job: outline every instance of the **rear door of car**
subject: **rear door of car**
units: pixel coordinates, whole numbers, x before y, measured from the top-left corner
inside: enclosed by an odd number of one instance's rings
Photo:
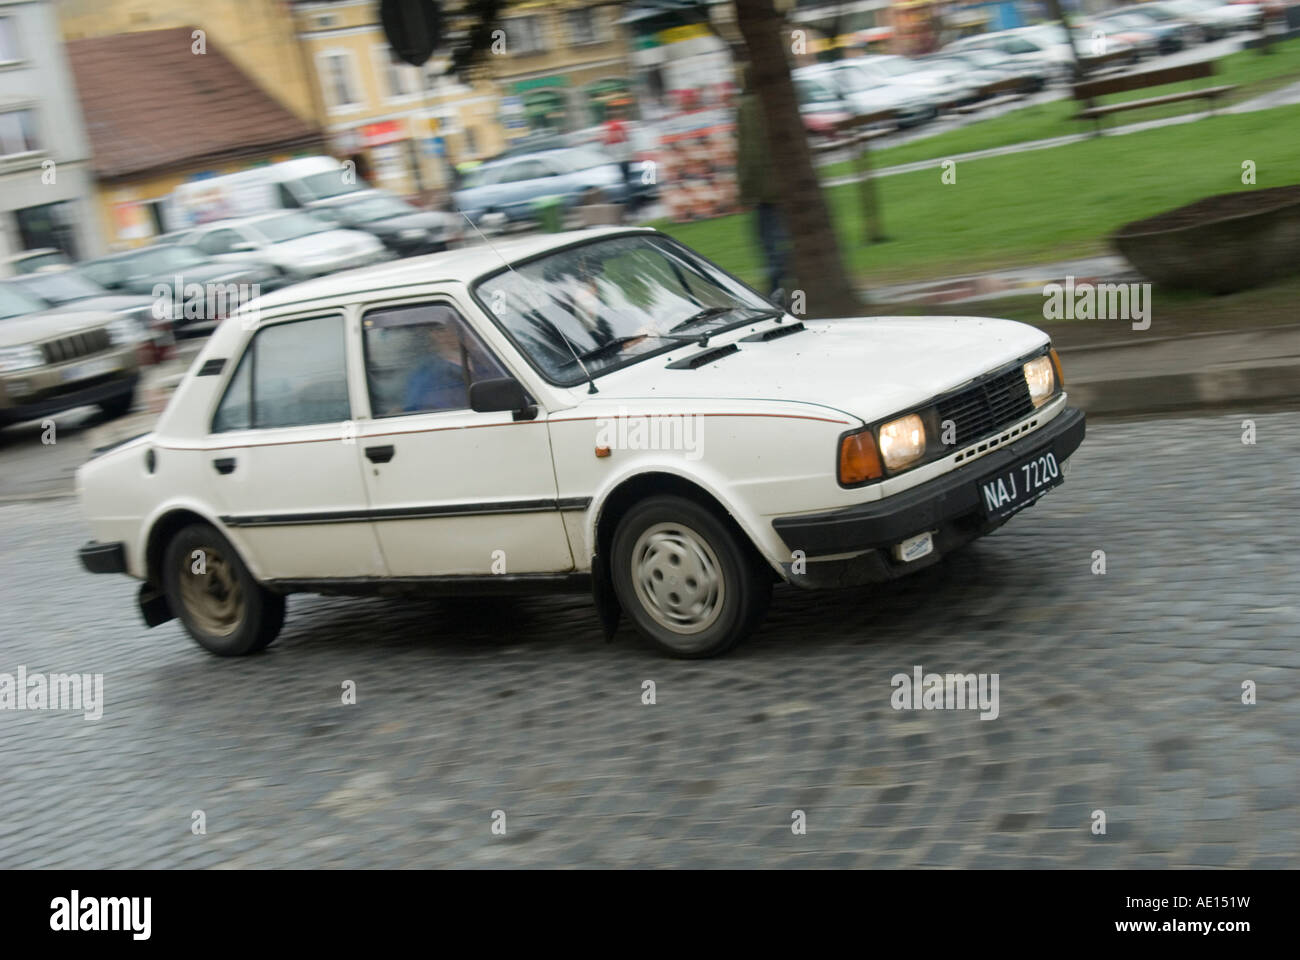
[[[341,309],[325,309],[263,323],[247,343],[241,357],[231,359],[222,375],[228,378],[212,418],[203,471],[209,472],[215,499],[222,509],[221,520],[261,577],[285,579],[383,576],[385,567],[370,517],[349,395],[355,358],[348,349],[347,321]]]

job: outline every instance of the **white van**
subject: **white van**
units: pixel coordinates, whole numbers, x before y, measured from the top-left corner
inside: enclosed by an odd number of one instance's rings
[[[347,194],[370,189],[370,185],[356,173],[355,164],[326,156],[309,156],[229,174],[186,182],[173,191],[163,209],[167,231],[176,231],[218,220],[246,217],[277,210],[310,207]]]

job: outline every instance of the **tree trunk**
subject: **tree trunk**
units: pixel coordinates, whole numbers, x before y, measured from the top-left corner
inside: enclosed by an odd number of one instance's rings
[[[787,58],[787,46],[782,22],[771,0],[735,0],[736,18],[748,52],[750,80],[754,94],[762,106],[769,158],[781,184],[782,207],[791,241],[791,256],[798,289],[804,292],[809,315],[827,317],[860,315],[862,307],[844,267],[832,223],[805,134]]]

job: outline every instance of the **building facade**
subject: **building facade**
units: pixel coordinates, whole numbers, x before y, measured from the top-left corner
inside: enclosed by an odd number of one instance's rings
[[[61,249],[72,258],[101,253],[102,241],[93,200],[94,184],[89,160],[90,146],[65,53],[61,43],[56,14],[51,0],[0,0],[0,262],[21,251],[47,247]]]

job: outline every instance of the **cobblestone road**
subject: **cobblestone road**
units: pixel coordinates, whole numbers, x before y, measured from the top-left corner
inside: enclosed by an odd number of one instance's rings
[[[0,867],[423,866],[1300,866],[1297,517],[1300,413],[1260,415],[1256,445],[1241,444],[1241,416],[1094,425],[1066,485],[997,533],[933,570],[888,588],[826,596],[779,591],[762,632],[726,660],[684,663],[657,658],[626,629],[608,646],[581,599],[430,603],[293,597],[283,637],[263,656],[231,661],[206,656],[173,623],[149,632],[138,623],[129,580],[82,574],[73,553],[87,535],[72,500],[0,505],[0,672],[103,672],[106,706],[98,723],[67,712],[0,710]],[[917,665],[936,671],[1000,675],[999,718],[955,711],[893,711],[890,678]],[[341,704],[341,684],[357,683],[357,705]],[[641,704],[643,680],[655,681],[657,704]],[[1257,683],[1257,705],[1240,702],[1245,680]],[[792,810],[806,812],[807,834],[792,833]],[[205,812],[207,835],[191,833],[194,810]],[[1105,811],[1106,834],[1091,833],[1093,810]],[[1106,551],[1107,573],[1092,574],[1094,550]],[[491,833],[495,810],[505,812],[506,836]]]

